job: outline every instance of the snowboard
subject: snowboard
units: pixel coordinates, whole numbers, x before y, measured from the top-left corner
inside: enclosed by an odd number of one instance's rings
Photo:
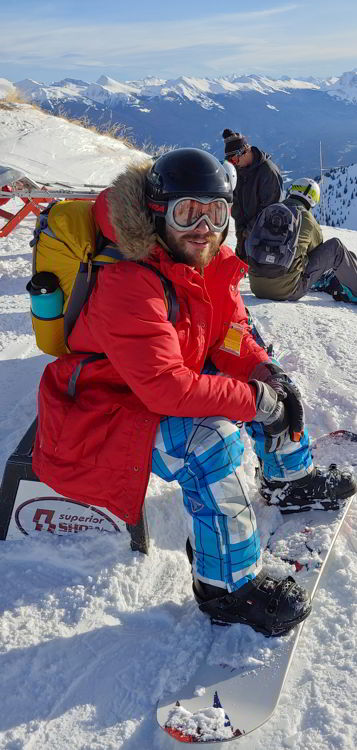
[[[157,709],[157,720],[162,729],[179,742],[200,744],[230,741],[249,734],[266,722],[275,711],[304,622],[285,636],[266,638],[248,626],[239,624],[226,627],[212,624],[212,641],[209,654],[189,681],[182,689],[159,702]],[[316,510],[282,516],[277,526],[268,538],[264,555],[264,564],[268,570],[278,566],[280,576],[293,575],[296,581],[310,591],[313,600],[333,546],[353,500],[354,496],[343,502],[340,511]],[[336,451],[343,450],[344,464],[357,465],[357,435],[343,430],[321,436],[313,442],[312,449],[316,464],[326,464],[337,460]]]

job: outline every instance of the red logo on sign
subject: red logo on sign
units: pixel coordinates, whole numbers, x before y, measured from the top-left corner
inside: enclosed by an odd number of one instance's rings
[[[33,519],[34,524],[35,522],[35,531],[42,531],[43,527],[43,523],[38,522],[43,518],[41,517],[45,516],[44,522],[48,525],[46,530],[52,533],[56,530],[56,525],[51,522],[55,512],[56,511],[43,509],[38,508],[35,513]]]

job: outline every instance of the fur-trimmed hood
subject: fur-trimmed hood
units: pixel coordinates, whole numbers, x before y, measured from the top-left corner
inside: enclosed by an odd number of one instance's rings
[[[123,256],[128,260],[140,261],[149,257],[158,241],[153,223],[145,207],[145,178],[154,161],[147,156],[142,162],[129,165],[126,171],[119,174],[107,192],[107,202],[109,218],[111,226],[114,231],[115,240]]]

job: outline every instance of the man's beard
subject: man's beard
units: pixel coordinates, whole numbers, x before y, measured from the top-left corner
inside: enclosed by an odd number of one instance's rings
[[[170,227],[167,227],[165,241],[169,248],[174,258],[175,262],[185,264],[199,268],[203,268],[209,264],[218,251],[222,240],[222,234],[213,233],[204,238],[208,244],[202,251],[190,249],[186,247],[187,240],[196,241],[198,236],[193,233],[185,232],[178,238],[170,232]]]

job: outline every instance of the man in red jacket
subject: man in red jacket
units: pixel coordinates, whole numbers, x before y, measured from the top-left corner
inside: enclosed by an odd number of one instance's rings
[[[89,503],[102,504],[131,524],[137,522],[151,471],[166,480],[180,482],[189,523],[187,551],[192,564],[194,594],[201,610],[224,622],[243,622],[270,636],[285,633],[308,616],[311,609],[309,595],[291,577],[278,581],[262,570],[260,543],[255,515],[246,490],[242,462],[241,422],[249,423],[261,467],[260,493],[284,509],[304,509],[317,503],[327,508],[338,508],[338,500],[354,493],[356,486],[350,474],[340,472],[334,464],[324,473],[314,469],[303,424],[303,412],[299,392],[282,370],[253,339],[238,286],[247,268],[225,244],[232,200],[232,185],[224,168],[212,155],[197,149],[180,149],[161,156],[154,164],[150,159],[130,166],[96,202],[93,217],[101,245],[117,244],[124,259],[101,270],[95,287],[69,338],[71,352],[47,366],[40,384],[38,429],[33,462],[37,475],[61,493]],[[168,295],[164,294],[163,278],[172,286]]]

